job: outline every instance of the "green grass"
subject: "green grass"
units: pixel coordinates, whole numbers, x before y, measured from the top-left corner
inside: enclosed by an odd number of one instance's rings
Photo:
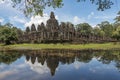
[[[120,49],[120,43],[116,44],[112,43],[107,43],[99,44],[95,43],[91,43],[89,44],[18,44],[10,45],[2,46],[4,45],[0,44],[0,50],[32,50],[47,49],[76,49],[83,50],[87,49],[100,50],[116,49]]]

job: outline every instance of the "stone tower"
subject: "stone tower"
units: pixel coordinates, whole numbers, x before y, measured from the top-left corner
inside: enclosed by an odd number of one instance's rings
[[[48,31],[47,35],[48,33],[48,38],[52,40],[55,39],[59,38],[58,37],[58,31],[59,33],[58,28],[59,24],[58,26],[58,21],[56,20],[53,12],[51,12],[50,17],[49,21],[48,19],[46,26]]]
[[[34,24],[31,25],[31,30],[32,32],[36,31],[36,28]]]

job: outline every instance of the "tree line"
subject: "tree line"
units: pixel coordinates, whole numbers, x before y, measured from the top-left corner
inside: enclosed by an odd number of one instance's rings
[[[88,34],[87,35],[91,34],[103,37],[109,37],[114,38],[118,40],[120,40],[120,11],[119,11],[115,19],[115,22],[113,23],[107,22],[109,21],[104,21],[99,24],[98,24],[94,27],[90,27],[92,26],[87,23],[81,23],[76,25],[76,29],[79,33],[80,32],[84,34]]]

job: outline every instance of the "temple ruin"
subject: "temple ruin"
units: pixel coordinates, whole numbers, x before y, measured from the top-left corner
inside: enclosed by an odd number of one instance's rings
[[[115,41],[112,38],[108,37],[103,37],[91,34],[88,35],[84,34],[81,33],[77,31],[72,23],[66,22],[68,23],[62,22],[59,24],[57,20],[56,21],[55,16],[53,12],[51,12],[50,17],[51,18],[47,20],[46,25],[43,23],[39,24],[36,28],[35,24],[32,24],[31,27],[27,27],[26,30],[23,35],[19,37],[19,42],[32,43],[48,43],[53,42],[51,43],[60,42],[65,42],[78,43],[93,42],[100,42]]]

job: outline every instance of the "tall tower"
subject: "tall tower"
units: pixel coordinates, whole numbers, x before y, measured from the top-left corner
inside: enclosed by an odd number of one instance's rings
[[[46,28],[47,26],[48,33],[48,37],[51,39],[56,39],[58,36],[58,25],[59,27],[58,22],[55,18],[54,13],[55,12],[51,12],[50,17],[49,21],[48,19],[47,21]]]
[[[47,20],[47,24],[46,25],[48,30],[53,31],[53,32],[57,30],[58,28],[58,21],[55,19],[54,12],[51,12],[50,17],[50,18],[51,19]]]

